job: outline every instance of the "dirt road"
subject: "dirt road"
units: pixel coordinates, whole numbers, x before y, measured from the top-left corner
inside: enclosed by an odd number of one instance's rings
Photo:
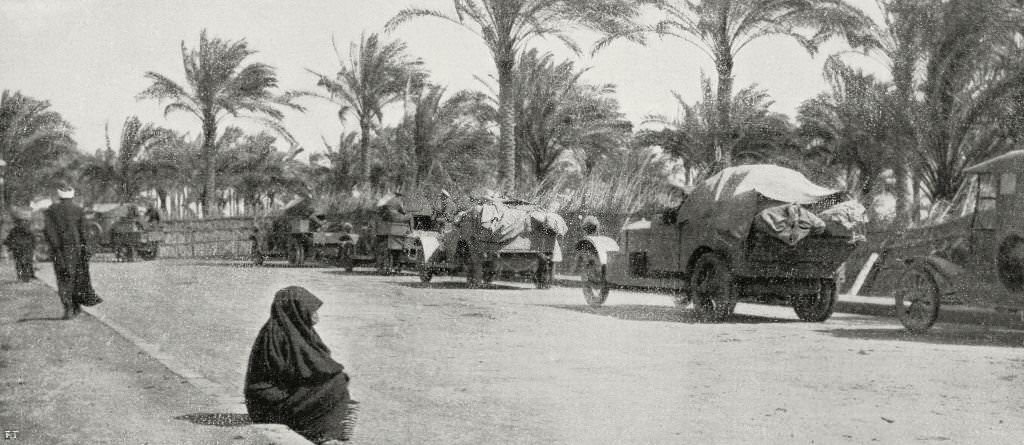
[[[291,284],[303,285],[325,300],[318,331],[353,377],[352,394],[363,403],[354,443],[580,443],[782,443],[1021,443],[1024,432],[1024,332],[941,324],[924,336],[908,336],[895,320],[840,314],[823,324],[800,323],[789,308],[740,304],[737,316],[722,324],[698,324],[689,313],[672,308],[668,296],[613,291],[607,307],[595,311],[585,306],[577,288],[536,290],[526,283],[501,283],[486,289],[468,289],[456,278],[423,285],[413,276],[384,277],[325,268],[241,267],[240,263],[159,261],[130,263],[93,263],[94,284],[106,300],[99,313],[215,384],[207,388],[216,397],[236,400],[235,411],[245,412],[240,397],[249,346],[267,316],[274,290]],[[40,272],[52,281],[52,271]]]

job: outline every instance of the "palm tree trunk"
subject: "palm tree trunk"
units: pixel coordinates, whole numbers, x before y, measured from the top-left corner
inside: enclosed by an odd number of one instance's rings
[[[216,134],[217,128],[214,116],[209,116],[204,119],[203,125],[204,139],[202,152],[204,165],[204,181],[203,188],[201,192],[200,200],[204,215],[208,216],[212,214],[212,205],[216,183],[215,155],[216,147]]]
[[[718,76],[716,104],[717,112],[717,127],[714,133],[714,142],[716,162],[719,168],[732,166],[731,121],[730,117],[733,80],[732,72],[734,63],[730,42],[726,39],[729,35],[728,20],[731,5],[729,1],[721,1],[717,16],[717,34],[721,38],[716,42],[715,55],[716,69]]]
[[[360,170],[360,179],[363,184],[369,184],[370,182],[371,169],[369,153],[370,149],[370,136],[371,126],[369,118],[360,118]]]
[[[514,61],[510,53],[509,57],[497,61],[499,92],[499,122],[500,126],[498,183],[499,188],[506,192],[513,192],[516,184],[516,146],[514,136],[515,120],[514,109],[512,105]]]

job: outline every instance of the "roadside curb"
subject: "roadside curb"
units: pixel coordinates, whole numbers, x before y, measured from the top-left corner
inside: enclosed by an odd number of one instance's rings
[[[87,313],[162,365],[174,374],[184,379],[203,393],[215,400],[217,408],[229,412],[236,411],[241,397],[227,395],[225,390],[219,385],[211,381],[173,357],[161,351],[159,345],[147,342],[122,326],[106,317],[98,307],[88,307],[83,306],[82,311]],[[313,443],[284,425],[276,424],[249,424],[251,430],[276,445],[313,445]],[[39,278],[39,282],[43,284],[52,291],[56,293],[56,287],[51,274]]]

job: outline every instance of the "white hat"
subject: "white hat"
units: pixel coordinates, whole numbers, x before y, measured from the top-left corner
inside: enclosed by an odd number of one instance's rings
[[[62,199],[70,199],[74,198],[75,194],[75,190],[71,187],[66,185],[58,187],[57,192],[58,197]]]

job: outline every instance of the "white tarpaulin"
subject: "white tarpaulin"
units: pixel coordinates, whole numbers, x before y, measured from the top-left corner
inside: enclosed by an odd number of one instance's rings
[[[679,215],[680,220],[703,221],[720,233],[734,239],[745,239],[756,214],[765,209],[783,204],[814,204],[841,191],[818,186],[796,171],[779,166],[762,164],[731,167],[725,169],[697,185],[681,207]]]

